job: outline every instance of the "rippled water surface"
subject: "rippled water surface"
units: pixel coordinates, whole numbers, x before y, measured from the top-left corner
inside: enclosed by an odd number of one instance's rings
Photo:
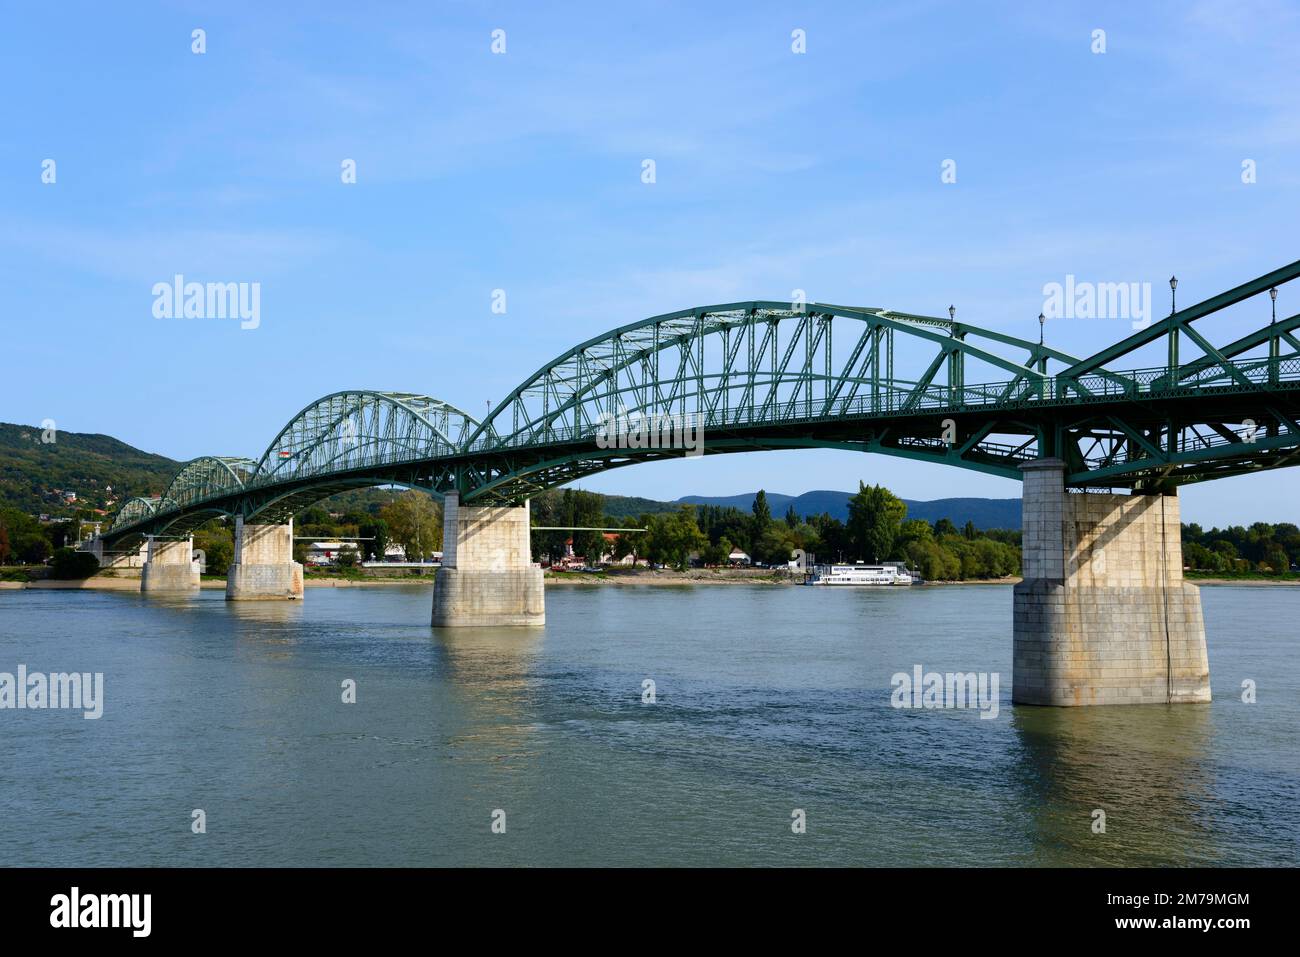
[[[548,589],[548,626],[535,632],[430,630],[428,587],[309,589],[302,603],[227,603],[219,590],[173,600],[114,593],[0,590],[0,670],[104,672],[105,714],[92,722],[75,712],[0,710],[0,848],[7,864],[96,865],[800,864],[1081,865],[1300,864],[1300,588],[1203,588],[1215,701],[1205,706],[1044,709],[1011,706],[1010,588],[981,586],[870,590],[735,586]],[[971,711],[900,710],[890,707],[891,675],[920,663],[926,670],[1000,673],[1000,713],[990,721]],[[1240,701],[1244,679],[1258,682],[1258,704]],[[207,812],[207,834],[190,833],[194,808]],[[356,680],[357,704],[341,703],[343,680]],[[790,832],[795,808],[806,811],[807,834]],[[1106,810],[1106,834],[1092,833],[1093,810]],[[494,810],[505,811],[506,834],[491,833]],[[655,681],[657,703],[642,703],[644,680]]]

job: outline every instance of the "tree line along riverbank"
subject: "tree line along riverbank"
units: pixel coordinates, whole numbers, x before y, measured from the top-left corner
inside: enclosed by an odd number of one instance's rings
[[[682,505],[647,514],[610,516],[607,496],[578,489],[549,490],[532,498],[533,559],[547,565],[580,557],[588,564],[656,564],[684,573],[694,567],[728,567],[735,552],[751,563],[782,566],[797,549],[823,563],[902,561],[928,581],[1004,581],[1019,574],[1021,533],[1018,529],[978,529],[969,520],[961,528],[945,517],[932,522],[908,518],[906,504],[886,488],[862,484],[849,500],[845,521],[827,514],[799,515],[790,507],[782,517],[773,516],[764,491],[758,491],[748,512],[734,506]],[[343,511],[329,511],[332,499],[303,510],[295,518],[295,558],[306,565],[310,540],[354,542],[337,557],[337,565],[308,571],[351,578],[377,573],[360,567],[361,558],[379,557],[396,545],[408,559],[432,558],[443,547],[441,506],[424,492],[375,490],[370,496],[339,499],[348,503]],[[1262,523],[1206,529],[1195,523],[1183,524],[1184,555],[1191,580],[1222,581],[1288,580],[1300,562],[1300,530],[1292,523]],[[15,508],[0,509],[0,579],[21,582],[48,577],[70,580],[92,574],[88,556],[66,548],[66,527],[48,525]],[[209,569],[225,569],[233,557],[233,534],[227,520],[217,518],[194,531],[195,547],[204,551]]]

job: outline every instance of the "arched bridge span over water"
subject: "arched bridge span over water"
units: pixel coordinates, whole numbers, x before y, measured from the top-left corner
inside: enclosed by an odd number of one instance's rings
[[[357,390],[334,393],[309,404],[280,431],[258,459],[207,455],[185,464],[159,499],[132,499],[120,509],[102,539],[109,543],[187,531],[221,514],[272,524],[342,489],[394,484],[424,489],[439,497],[455,491],[462,505],[510,504],[598,471],[682,454],[681,448],[600,448],[596,440],[609,416],[665,418],[702,432],[704,454],[804,448],[838,448],[908,457],[1019,479],[1022,465],[1048,456],[1063,460],[1069,487],[1155,490],[1300,462],[1300,339],[1300,314],[1264,324],[1250,334],[1217,347],[1193,325],[1198,320],[1300,276],[1300,261],[1172,314],[1095,355],[1080,359],[1046,345],[950,319],[875,308],[763,301],[696,307],[623,326],[576,346],[537,370],[481,421],[445,401],[418,394]],[[1126,356],[1163,340],[1164,365],[1124,368]]]
[[[885,309],[759,301],[693,308],[627,325],[582,343],[537,370],[481,421],[442,400],[406,393],[345,390],[312,402],[279,431],[259,459],[206,456],[185,464],[160,498],[128,501],[92,550],[149,538],[142,591],[194,591],[200,583],[186,532],[218,515],[234,516],[234,559],[227,574],[226,597],[235,600],[303,597],[303,568],[292,560],[292,514],[315,501],[349,488],[394,484],[426,490],[444,500],[444,561],[434,584],[432,624],[439,627],[541,625],[545,620],[542,570],[531,562],[528,499],[532,494],[599,471],[683,454],[683,449],[622,442],[609,424],[669,423],[706,454],[817,447],[884,453],[1024,480],[1022,580],[1013,590],[1013,701],[1060,705],[1206,702],[1211,694],[1199,590],[1182,579],[1178,486],[1300,463],[1300,315],[1270,320],[1231,342],[1215,345],[1195,322],[1300,277],[1299,261],[1177,312],[1087,358],[963,322]]]

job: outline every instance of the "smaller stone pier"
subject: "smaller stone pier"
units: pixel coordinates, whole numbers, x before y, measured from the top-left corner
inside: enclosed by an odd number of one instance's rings
[[[234,534],[234,558],[227,575],[226,600],[272,600],[301,599],[303,595],[303,566],[293,560],[293,520],[283,525],[264,525],[246,524],[241,516],[236,516]]]
[[[545,624],[543,572],[531,559],[530,530],[530,509],[528,503],[518,507],[460,506],[457,493],[448,494],[444,502],[444,557],[434,585],[432,624],[436,627],[501,626],[539,626]]]
[[[182,539],[161,539],[151,535],[147,542],[147,556],[141,572],[141,591],[154,593],[161,592],[184,592],[197,591],[200,587],[200,566],[193,558],[193,542],[192,535]]]

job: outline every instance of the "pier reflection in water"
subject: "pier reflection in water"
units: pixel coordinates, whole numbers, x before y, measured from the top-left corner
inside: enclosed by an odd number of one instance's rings
[[[1223,858],[1222,785],[1212,752],[1213,722],[1210,705],[1094,707],[1090,708],[1015,708],[1011,718],[1021,749],[1020,777],[1025,794],[1023,806],[1030,809],[1034,863],[1064,867],[1084,859],[1100,865],[1213,864]],[[1105,824],[1104,834],[1094,831],[1094,821]]]

